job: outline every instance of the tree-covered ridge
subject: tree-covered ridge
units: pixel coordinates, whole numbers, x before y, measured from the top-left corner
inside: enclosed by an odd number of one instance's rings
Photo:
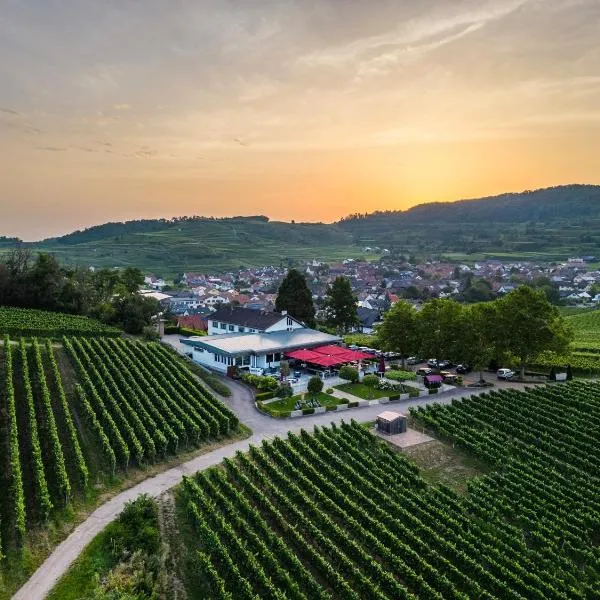
[[[568,185],[520,192],[475,199],[468,199],[451,202],[437,202],[420,204],[404,211],[377,211],[373,213],[353,214],[341,219],[339,223],[345,229],[352,230],[370,223],[380,225],[384,223],[391,227],[393,223],[400,224],[427,222],[431,221],[457,223],[472,222],[512,222],[516,221],[537,222],[550,222],[558,219],[581,220],[589,217],[600,218],[600,185]]]

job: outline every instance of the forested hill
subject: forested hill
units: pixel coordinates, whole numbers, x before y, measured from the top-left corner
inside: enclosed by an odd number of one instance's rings
[[[588,218],[600,219],[600,185],[569,185],[516,193],[508,193],[497,196],[444,203],[428,203],[415,206],[405,211],[380,211],[368,214],[354,214],[343,219],[337,224],[347,231],[360,234],[372,228],[376,234],[382,233],[382,228],[394,229],[399,226],[418,223],[424,224],[434,222],[457,223],[492,223],[496,222],[511,223],[553,223],[565,220],[583,224]]]
[[[572,254],[600,256],[600,185],[570,185],[485,198],[445,203],[432,203],[419,205],[405,211],[378,212],[365,215],[351,215],[337,223],[338,227],[352,235],[355,243],[362,246],[379,246],[394,250],[418,254],[437,255],[442,254],[462,260],[466,257],[529,260],[563,260]]]
[[[163,276],[194,270],[210,272],[236,269],[240,267],[290,263],[314,258],[331,262],[364,255],[364,246],[385,248],[401,254],[423,257],[444,255],[460,260],[487,258],[541,259],[562,260],[573,254],[600,256],[600,186],[570,185],[474,200],[423,204],[404,211],[392,211],[350,216],[332,224],[276,222],[262,215],[230,218],[187,217],[108,223],[28,245],[31,249],[52,252],[61,262],[89,266],[136,266]],[[0,237],[0,253],[19,242]]]

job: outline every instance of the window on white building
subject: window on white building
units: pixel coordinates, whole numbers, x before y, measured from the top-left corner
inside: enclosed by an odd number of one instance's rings
[[[233,332],[235,328],[234,325],[229,325],[228,327],[229,331]]]
[[[239,326],[238,329],[239,332],[245,332],[245,327]]]
[[[221,329],[225,330],[226,328],[226,324],[224,323],[220,323],[220,329]]]

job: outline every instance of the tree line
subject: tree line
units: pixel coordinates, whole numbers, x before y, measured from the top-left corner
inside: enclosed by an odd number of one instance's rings
[[[481,371],[494,361],[517,360],[522,377],[528,364],[543,351],[566,352],[574,335],[566,322],[550,302],[542,289],[535,290],[528,286],[521,286],[496,301],[468,305],[449,299],[435,299],[425,303],[419,312],[413,305],[403,300],[399,301],[385,314],[383,322],[377,329],[377,337],[382,349],[399,353],[404,361],[407,356],[418,355],[468,364],[475,370]]]
[[[20,248],[9,252],[0,262],[0,305],[38,309],[90,316],[108,324],[115,325],[130,333],[139,333],[161,309],[157,300],[140,296],[138,292],[144,281],[143,273],[137,268],[91,270],[83,267],[69,267],[61,265],[54,256],[40,252],[34,259],[28,249]]]
[[[402,356],[403,367],[408,356],[415,355],[464,363],[480,371],[494,361],[517,360],[523,377],[526,365],[544,351],[567,352],[573,335],[568,325],[551,303],[546,289],[542,286],[536,289],[523,285],[499,299],[472,304],[463,304],[451,299],[435,299],[425,302],[421,311],[405,300],[400,300],[386,312],[376,334],[382,350],[395,352]],[[322,318],[318,324],[313,299],[303,274],[292,268],[280,285],[275,310],[284,310],[310,327],[318,326],[340,334],[351,330],[357,323],[357,299],[346,276],[337,277],[328,288],[322,306]]]

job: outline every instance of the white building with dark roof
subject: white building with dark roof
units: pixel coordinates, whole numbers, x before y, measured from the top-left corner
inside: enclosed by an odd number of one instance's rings
[[[228,306],[216,310],[210,317],[208,327],[208,335],[219,335],[233,333],[269,333],[277,331],[290,331],[305,327],[302,323],[286,313],[269,312],[236,306],[232,307]]]
[[[337,344],[341,342],[340,337],[303,327],[295,327],[266,331],[227,333],[221,334],[186,338],[182,338],[181,342],[187,349],[193,360],[204,367],[226,373],[230,367],[236,366],[242,369],[266,369],[279,366],[284,354],[298,349],[308,349],[330,344]],[[284,314],[284,324],[288,324]],[[211,315],[210,320],[215,316]]]

